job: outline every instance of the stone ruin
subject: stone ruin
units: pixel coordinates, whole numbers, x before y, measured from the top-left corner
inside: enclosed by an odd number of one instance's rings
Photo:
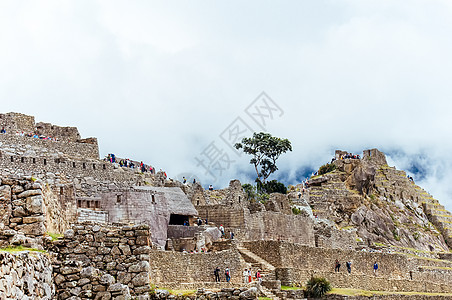
[[[450,234],[448,225],[452,217],[439,202],[408,178],[404,172],[388,166],[384,154],[376,149],[365,150],[360,159],[341,159],[346,152],[337,151],[333,162],[335,170],[312,178],[305,184],[290,187],[287,194],[271,194],[266,202],[249,201],[238,180],[231,181],[228,188],[217,190],[204,190],[200,184],[185,184],[166,178],[163,173],[153,174],[123,167],[100,159],[96,138],[82,139],[76,127],[61,127],[46,123],[35,123],[34,117],[14,113],[0,114],[0,126],[8,131],[0,136],[0,247],[25,247],[45,252],[34,251],[14,253],[0,252],[0,299],[175,299],[163,289],[199,289],[190,299],[254,299],[258,295],[279,299],[303,297],[302,293],[281,291],[281,285],[302,285],[313,275],[324,276],[336,287],[371,290],[451,293],[452,263],[449,253]],[[244,284],[240,273],[246,268],[263,273],[263,284]],[[213,273],[215,267],[229,268],[233,277],[230,282],[215,283]],[[353,273],[333,272],[335,259],[353,262]],[[21,136],[22,132],[54,137],[58,141]],[[380,265],[380,275],[373,275],[371,266],[377,260]],[[226,231],[223,237],[219,230],[221,224]],[[154,293],[150,288],[158,285]],[[214,287],[218,292],[208,292]]]

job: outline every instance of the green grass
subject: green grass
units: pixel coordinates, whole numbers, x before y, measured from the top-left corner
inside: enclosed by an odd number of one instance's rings
[[[346,296],[366,296],[368,297],[376,295],[416,295],[437,296],[452,296],[452,293],[435,293],[413,292],[400,292],[378,291],[369,291],[356,289],[334,288],[328,293],[330,294],[334,294]]]
[[[347,230],[352,229],[355,227],[351,226],[346,226],[339,229],[343,230]]]
[[[8,247],[4,248],[0,248],[0,251],[5,252],[13,253],[27,251],[33,252],[48,253],[44,250],[40,250],[33,248],[27,248],[20,245],[21,246]]]
[[[281,290],[300,290],[303,288],[291,286],[281,286]]]
[[[188,296],[196,294],[196,290],[173,290],[169,289],[168,292],[173,295],[174,295],[178,296],[176,295]]]
[[[61,234],[60,234],[48,232],[46,234],[52,238],[52,242],[53,241],[57,240],[65,235]]]
[[[259,300],[272,300],[272,298],[264,297],[258,297]]]
[[[375,247],[376,246],[383,247],[388,247],[388,246],[382,243],[374,242]]]

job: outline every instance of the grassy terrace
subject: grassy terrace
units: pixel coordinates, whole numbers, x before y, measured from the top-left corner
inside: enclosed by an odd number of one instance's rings
[[[328,293],[330,294],[334,294],[346,296],[366,296],[391,295],[419,295],[434,296],[438,296],[451,297],[452,293],[432,293],[410,292],[403,292],[369,291],[356,289],[334,288]]]
[[[0,248],[0,252],[3,252],[14,253],[28,251],[33,252],[48,253],[44,250],[41,250],[33,248],[28,248],[21,246],[18,246],[14,247]]]

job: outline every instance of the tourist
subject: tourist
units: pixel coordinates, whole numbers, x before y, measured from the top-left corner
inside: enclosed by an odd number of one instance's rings
[[[336,258],[335,267],[335,272],[339,272],[340,271],[340,267],[341,265],[337,259]]]
[[[248,279],[248,271],[246,268],[243,273],[243,275],[244,283],[248,283],[249,282]]]
[[[251,283],[252,281],[252,276],[251,269],[249,269],[248,272],[248,283]]]
[[[185,177],[183,177],[183,184],[186,184],[187,181]]]
[[[347,270],[350,275],[351,273],[351,263],[352,265],[351,261],[347,261],[346,264]]]
[[[233,240],[234,238],[234,234],[231,230],[230,232],[230,239]]]
[[[218,265],[214,271],[215,278],[215,282],[220,282],[220,274],[219,276],[220,272],[220,267],[219,269]]]
[[[223,225],[220,225],[219,229],[222,235],[222,239],[224,236],[224,229]]]
[[[226,267],[225,272],[226,283],[227,282],[229,282],[231,278],[230,273],[230,271],[228,267]]]
[[[1,131],[0,132],[1,133],[6,133],[5,127],[2,127]]]
[[[262,282],[261,273],[260,275],[260,271],[259,269],[256,273],[256,278],[258,281],[260,285]]]
[[[194,177],[193,182],[193,184],[196,184],[196,179]]]
[[[373,270],[375,277],[377,275],[378,265],[376,261],[373,266]]]
[[[209,189],[208,187],[209,191],[213,191],[213,186],[211,185],[209,185]]]
[[[202,225],[202,221],[198,216],[197,221],[197,225],[200,226]]]

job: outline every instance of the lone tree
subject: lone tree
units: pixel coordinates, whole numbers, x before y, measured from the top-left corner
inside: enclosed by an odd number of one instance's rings
[[[277,170],[276,161],[280,155],[288,151],[292,151],[291,142],[287,139],[283,139],[274,137],[270,134],[262,132],[258,133],[255,132],[252,138],[243,138],[241,143],[235,143],[235,149],[241,149],[242,147],[244,152],[253,156],[249,163],[254,165],[257,175],[258,180],[264,183],[269,176]]]

